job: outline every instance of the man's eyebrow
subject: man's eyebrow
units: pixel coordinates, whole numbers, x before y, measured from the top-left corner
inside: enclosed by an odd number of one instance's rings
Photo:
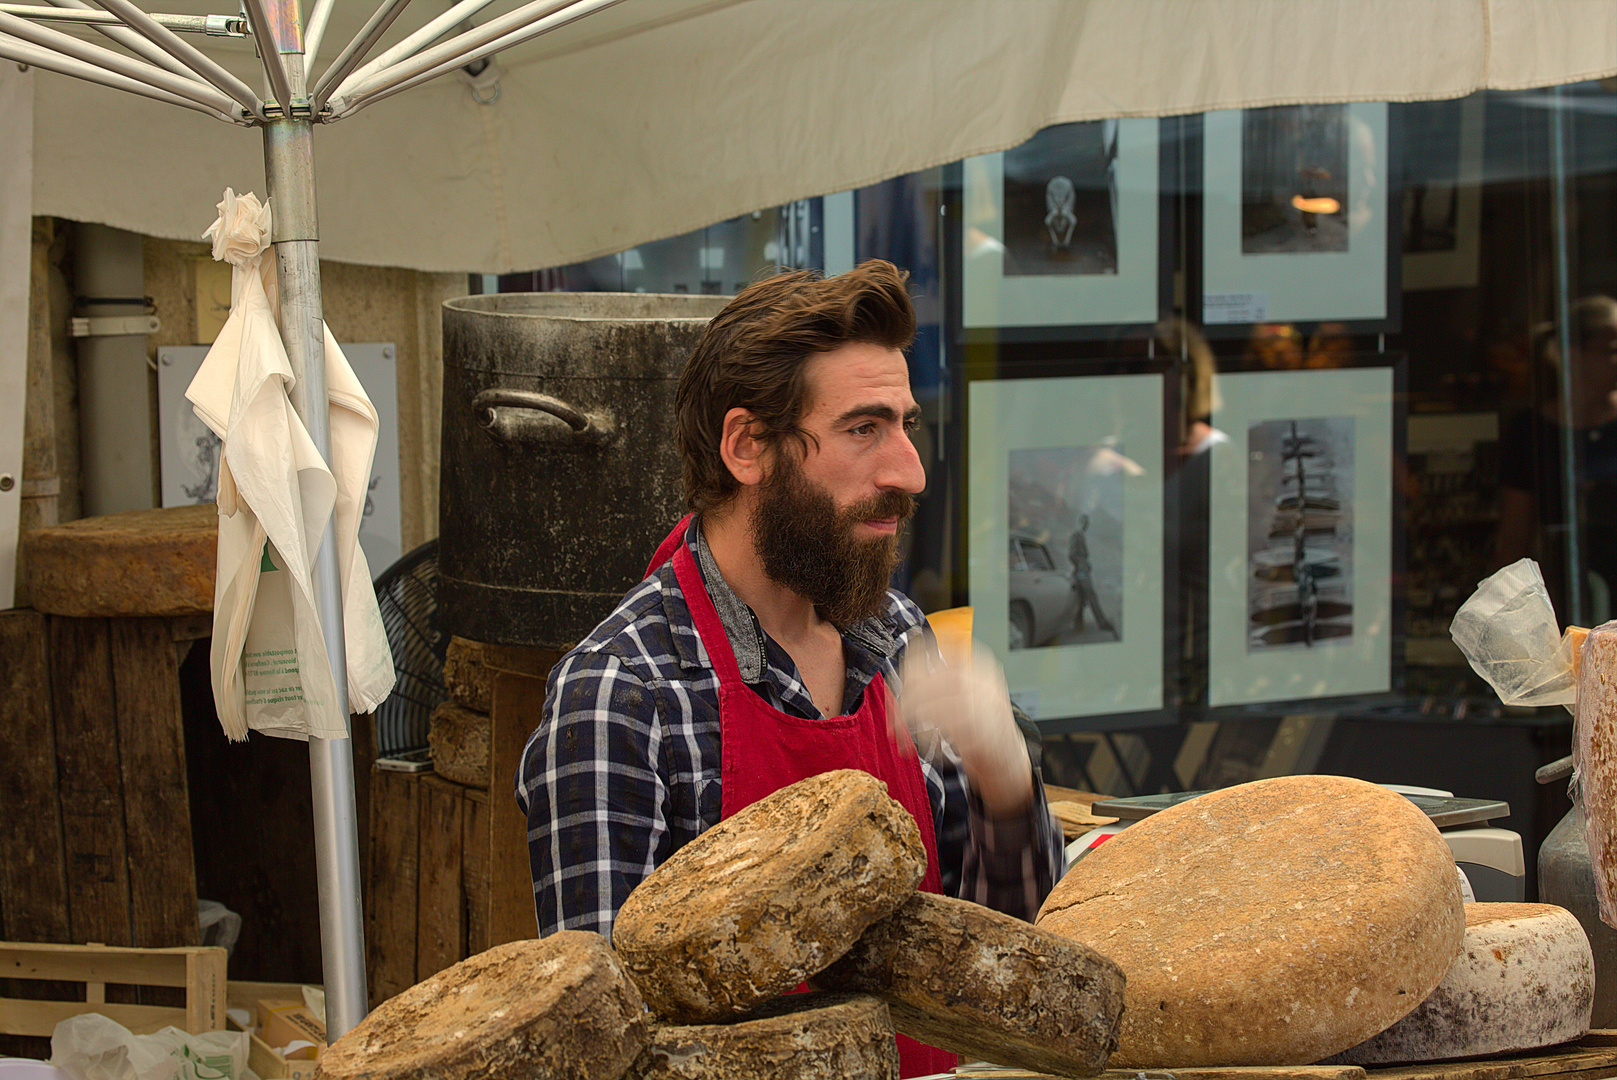
[[[840,425],[856,419],[868,418],[892,422],[899,420],[899,413],[890,405],[873,403],[853,406],[835,419],[835,424]],[[920,405],[913,405],[902,416],[906,422],[920,419],[921,413]]]

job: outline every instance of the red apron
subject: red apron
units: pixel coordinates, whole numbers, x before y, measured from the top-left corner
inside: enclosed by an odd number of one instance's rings
[[[721,816],[725,818],[792,783],[820,773],[845,768],[859,768],[886,782],[889,792],[916,820],[929,861],[920,889],[934,894],[942,891],[930,802],[918,758],[903,723],[895,724],[896,744],[887,724],[889,696],[880,673],[867,688],[856,713],[823,720],[802,719],[774,709],[743,682],[728,636],[684,539],[689,520],[687,516],[659,548],[648,575],[672,554],[677,579],[718,677],[721,750]],[[897,1035],[902,1078],[949,1071],[957,1062],[955,1055]]]

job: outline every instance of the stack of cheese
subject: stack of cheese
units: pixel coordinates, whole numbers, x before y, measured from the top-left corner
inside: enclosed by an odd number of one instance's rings
[[[1091,945],[1116,961],[1127,975],[1126,1010],[1113,1063],[1133,1068],[1309,1064],[1326,1058],[1359,1064],[1420,1061],[1535,1048],[1575,1039],[1587,1030],[1592,1002],[1592,963],[1587,942],[1570,913],[1544,906],[1463,904],[1452,855],[1430,820],[1406,798],[1372,784],[1344,777],[1294,775],[1201,795],[1131,826],[1085,857],[1057,886],[1042,908],[1037,924]]]
[[[568,932],[498,947],[454,966],[380,1006],[321,1057],[324,1080],[493,1080],[515,1075],[598,1080],[767,1076],[774,1080],[885,1080],[898,1077],[895,1029],[947,1050],[1039,1072],[1088,1077],[1099,1073],[1116,1045],[1124,981],[1115,963],[1075,940],[964,902],[917,892],[927,861],[916,822],[875,777],[847,769],[806,779],[744,809],[681,848],[640,884],[618,913],[611,946],[598,935]],[[812,979],[814,992],[792,993]]]
[[[849,769],[801,781],[738,813],[678,851],[637,888],[617,915],[613,944],[660,1022],[638,1066],[645,1077],[794,1076],[896,1076],[893,1040],[851,1039],[807,1008],[789,1012],[789,1029],[779,1040],[733,1038],[720,1045],[715,1033],[766,1023],[749,1018],[760,1008],[790,1008],[779,998],[805,981],[878,1008],[898,1031],[947,1050],[1041,1072],[1087,1077],[1101,1071],[1115,1043],[1124,983],[1115,965],[1082,944],[970,903],[916,892],[927,862],[916,823],[873,776]],[[788,1059],[804,1052],[840,1063],[834,1070],[797,1069]],[[688,1051],[694,1043],[706,1048],[698,1066]]]

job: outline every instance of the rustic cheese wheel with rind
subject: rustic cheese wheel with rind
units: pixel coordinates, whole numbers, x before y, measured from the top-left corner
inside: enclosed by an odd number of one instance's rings
[[[619,1080],[649,1040],[649,1023],[642,998],[603,937],[592,932],[562,931],[545,938],[502,944],[453,965],[384,1002],[320,1056],[315,1080],[588,1080]]]
[[[1608,622],[1589,631],[1580,649],[1577,675],[1576,719],[1573,737],[1573,753],[1583,815],[1584,827],[1600,920],[1608,926],[1617,926],[1617,622]]]
[[[858,770],[836,770],[796,782],[734,814],[673,853],[632,891],[614,919],[613,944],[652,1009],[665,1019],[701,1023],[741,1014],[796,986],[844,953],[870,925],[893,911],[911,895],[924,872],[927,858],[915,820],[875,777]]]
[[[1428,817],[1404,797],[1379,786],[1347,777],[1311,775],[1267,779],[1198,796],[1135,823],[1086,855],[1057,885],[1041,909],[1037,925],[1082,941],[1118,963],[1127,978],[1124,1014],[1112,1066],[1140,1068],[1307,1064],[1347,1049],[1396,1023],[1436,988],[1459,954],[1464,930],[1463,904],[1452,855]]]
[[[732,1080],[739,1077],[757,1077],[772,1080],[897,1080],[900,1065],[887,1006],[880,999],[866,995],[823,992],[785,995],[740,1018],[727,1023],[682,1026],[653,1024],[650,1042],[628,1075],[633,1080]]]
[[[1413,1011],[1382,1033],[1326,1061],[1330,1064],[1373,1065],[1426,1062],[1536,1050],[1579,1039],[1589,1031],[1594,999],[1594,967],[1591,946],[1577,918],[1565,909],[1551,905],[1516,903],[1467,903],[1463,952],[1436,989]]]
[[[1101,1072],[1116,1045],[1124,1001],[1124,975],[1115,963],[1082,943],[966,901],[918,892],[895,913],[870,928],[846,955],[813,979],[814,985],[873,993],[887,1001],[896,1029],[919,1041],[961,1054],[963,1058],[1063,1076],[1091,1076]]]

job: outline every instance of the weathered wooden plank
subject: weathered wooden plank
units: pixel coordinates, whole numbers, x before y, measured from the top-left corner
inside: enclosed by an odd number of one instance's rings
[[[488,792],[466,787],[462,810],[463,820],[462,883],[467,917],[466,932],[468,955],[475,955],[491,947],[488,919],[489,915],[488,848]]]
[[[485,662],[496,669],[492,693],[491,782],[488,812],[489,933],[492,945],[532,937],[536,934],[530,865],[527,850],[527,822],[515,803],[512,785],[528,735],[537,727],[542,715],[546,676],[564,653],[558,650],[489,647],[485,652]]]
[[[1617,1069],[1617,1050],[1610,1047],[1589,1047],[1573,1046],[1521,1056],[1391,1067],[1368,1070],[1373,1076],[1387,1080],[1515,1080],[1519,1078],[1551,1076],[1609,1068]]]
[[[421,783],[419,850],[416,981],[422,980],[467,957],[465,903],[462,881],[463,822],[462,808],[463,796],[460,787],[427,773]]]
[[[0,998],[0,1030],[7,1034],[40,1037],[50,1037],[59,1022],[89,1010],[84,1002],[73,1002]],[[93,1011],[109,1017],[136,1034],[150,1034],[166,1026],[184,1027],[188,1018],[184,1007],[151,1006],[135,1004],[103,1003],[96,1005]]]
[[[369,1005],[375,1006],[415,984],[417,949],[418,840],[421,775],[373,769],[371,780],[370,865],[366,894]]]
[[[66,941],[70,935],[66,859],[58,787],[56,740],[51,708],[50,669],[47,652],[48,617],[30,610],[0,611],[0,654],[7,658],[0,666],[0,729],[6,733],[6,750],[0,754],[0,937],[22,941]]]
[[[178,667],[169,621],[159,618],[116,618],[109,620],[110,658],[116,705],[119,753],[123,786],[130,887],[132,944],[147,947],[198,945],[197,896]]]
[[[107,620],[99,618],[51,617],[47,622],[52,674],[52,693],[68,887],[69,939],[75,942],[98,942],[110,945],[132,944],[125,816]]]

